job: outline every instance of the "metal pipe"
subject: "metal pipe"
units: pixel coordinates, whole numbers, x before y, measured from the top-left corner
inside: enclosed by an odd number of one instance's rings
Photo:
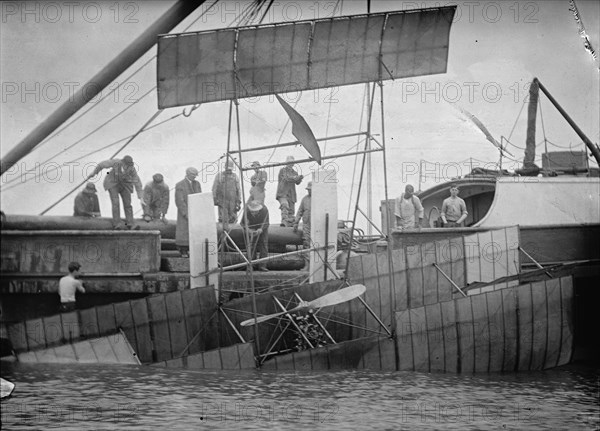
[[[10,150],[0,162],[0,175],[3,175],[11,167],[35,148],[41,142],[100,92],[136,61],[155,44],[157,35],[167,33],[171,30],[206,0],[194,0],[188,1],[180,0],[164,14],[91,79],[78,91],[57,109],[43,122],[32,131],[20,142],[14,148]]]
[[[369,153],[383,151],[383,148],[378,148],[374,149],[354,152],[350,153],[341,153],[336,155],[324,156],[321,157],[321,160],[333,159],[351,156]],[[281,162],[260,166],[263,168],[269,168],[273,167],[284,166],[288,164],[287,162]],[[296,164],[308,162],[314,162],[315,160],[311,158],[296,160],[293,162]],[[247,171],[255,168],[240,168],[241,171]]]
[[[464,292],[448,275],[435,263],[433,263],[433,265],[444,277],[465,297],[467,297],[467,296]]]
[[[328,246],[329,244],[329,228],[329,213],[326,213],[325,218],[325,245]],[[327,270],[328,256],[328,252],[327,248],[325,248],[324,253],[324,262],[325,264],[323,265],[324,271],[324,281],[327,281]]]
[[[357,297],[369,312],[384,329],[388,334],[389,336],[393,336],[391,332],[380,319],[367,303],[361,297]]]
[[[242,343],[246,343],[245,339],[243,337],[239,331],[237,329],[226,313],[222,307],[219,307],[219,309],[227,321],[238,337],[241,341]]]
[[[600,167],[600,151],[597,146],[591,142],[591,141],[575,123],[561,106],[548,91],[540,81],[536,78],[534,78],[534,82],[537,82],[540,88],[552,103],[578,135],[582,139],[593,155],[597,163]]]

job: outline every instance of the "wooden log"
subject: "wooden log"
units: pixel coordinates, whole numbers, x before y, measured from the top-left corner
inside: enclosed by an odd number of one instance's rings
[[[151,335],[148,311],[146,298],[134,300],[130,301],[133,324],[134,322],[136,344],[135,349],[139,358],[142,363],[149,363],[153,361],[153,344]]]
[[[472,311],[473,318],[474,338],[475,368],[475,372],[489,372],[490,354],[490,341],[489,326],[487,304],[487,294],[485,294],[475,295],[471,297]]]
[[[548,304],[548,344],[544,367],[546,369],[557,366],[561,349],[561,334],[562,316],[560,279],[552,279],[546,281],[547,296]]]
[[[150,324],[150,332],[152,337],[153,349],[153,361],[161,361],[169,359],[173,357],[173,353],[171,349],[171,344],[169,327],[169,323],[167,317],[164,295],[151,296],[147,298],[148,311]]]
[[[519,324],[517,296],[517,289],[515,288],[501,290],[502,296],[503,313],[504,321],[504,354],[502,370],[506,372],[512,372],[517,370],[519,355]]]
[[[518,347],[519,351],[518,370],[521,371],[526,371],[530,369],[532,356],[533,344],[533,328],[534,324],[533,317],[533,310],[531,286],[530,284],[521,286],[517,289],[518,309]]]
[[[487,300],[487,307],[489,334],[489,338],[490,342],[489,351],[490,356],[489,369],[490,372],[498,372],[502,371],[503,366],[505,338],[504,323],[504,313],[502,305],[502,290],[496,290],[486,294]]]
[[[471,297],[466,297],[455,300],[458,339],[459,355],[460,360],[459,364],[459,372],[466,373],[473,373],[475,370],[475,362],[474,329],[473,314],[472,310]]]
[[[429,371],[436,372],[441,372],[445,371],[444,342],[441,309],[441,304],[437,303],[435,304],[427,305],[425,306],[426,332],[428,348],[429,362]]]
[[[570,362],[573,354],[573,339],[574,333],[573,320],[574,294],[573,281],[572,277],[564,277],[560,279],[562,307],[562,344],[558,364],[556,365],[564,365]]]
[[[547,311],[548,303],[546,281],[537,282],[532,284],[532,312],[533,316],[532,355],[530,369],[535,370],[540,370],[544,368],[548,344],[548,315]]]
[[[444,362],[444,372],[458,372],[458,361],[459,357],[458,346],[458,340],[456,319],[455,302],[452,300],[440,303],[441,311],[441,322],[443,329]]]

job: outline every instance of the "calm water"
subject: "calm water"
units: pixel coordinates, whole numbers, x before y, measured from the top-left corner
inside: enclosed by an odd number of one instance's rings
[[[2,363],[2,376],[17,384],[13,397],[2,402],[2,429],[140,429],[198,430],[207,429],[330,429],[341,430],[402,429],[599,429],[599,370],[594,368],[573,367],[534,373],[477,375],[473,376],[395,372],[348,371],[321,373],[213,372],[165,369],[149,367],[62,365],[35,366]]]

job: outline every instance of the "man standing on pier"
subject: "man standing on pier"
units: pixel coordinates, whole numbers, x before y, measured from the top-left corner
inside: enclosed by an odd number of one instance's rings
[[[265,197],[265,185],[268,179],[267,171],[261,169],[260,163],[257,161],[253,161],[251,167],[255,169],[255,174],[251,177],[250,181],[252,186],[249,193],[250,195],[250,199],[259,201],[260,203],[264,205]]]
[[[450,189],[451,196],[445,199],[442,204],[441,215],[444,227],[460,227],[463,221],[467,218],[468,214],[465,202],[462,198],[458,197],[459,190],[456,185],[452,185]]]
[[[188,195],[197,193],[201,193],[201,185],[196,179],[199,173],[197,169],[193,167],[186,168],[186,175],[184,179],[176,184],[175,189],[175,203],[177,207],[177,214],[176,237],[175,241],[178,249],[183,257],[188,257],[189,249],[189,232],[188,209]]]
[[[286,165],[279,171],[278,180],[278,185],[276,197],[280,204],[281,216],[281,227],[292,227],[295,219],[295,204],[297,200],[296,189],[296,185],[299,185],[303,179],[303,175],[299,175],[293,168],[294,162],[294,157],[289,155],[286,159]]]
[[[142,184],[135,167],[134,162],[131,156],[127,155],[120,159],[110,159],[99,163],[93,173],[95,175],[104,169],[112,168],[106,176],[104,180],[104,187],[109,193],[111,201],[112,209],[113,229],[120,230],[124,228],[137,230],[141,227],[135,224],[133,216],[133,210],[131,202],[131,195],[135,189],[143,208],[142,193]],[[126,223],[124,227],[120,216],[120,212],[119,195],[122,199],[126,219]]]
[[[59,284],[58,292],[60,296],[60,303],[61,301],[60,310],[62,312],[68,312],[76,309],[76,292],[86,293],[82,283],[79,279],[81,265],[77,262],[71,262],[68,266],[69,274],[60,279]]]

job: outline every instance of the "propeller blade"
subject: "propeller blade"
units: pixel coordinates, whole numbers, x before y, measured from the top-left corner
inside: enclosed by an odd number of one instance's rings
[[[351,300],[361,295],[366,291],[366,287],[363,285],[357,284],[330,293],[316,299],[312,301],[308,302],[309,308],[321,308],[331,306]]]
[[[285,314],[294,312],[306,307],[302,306],[298,306],[288,311],[284,311],[268,315],[262,316],[257,317],[256,319],[254,318],[248,319],[240,323],[240,326],[248,326],[256,323],[256,324],[264,322],[277,317],[281,316]]]

